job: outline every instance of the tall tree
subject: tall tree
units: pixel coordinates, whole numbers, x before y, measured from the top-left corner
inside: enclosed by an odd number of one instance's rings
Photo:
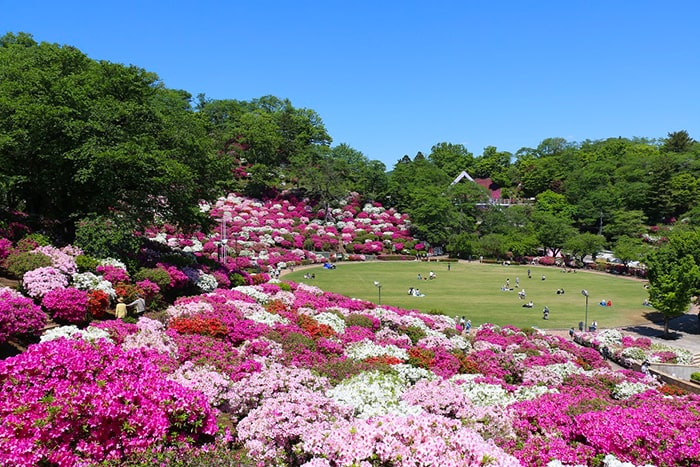
[[[15,203],[4,208],[25,210],[32,217],[50,222],[48,227],[60,233],[71,242],[76,221],[91,213],[119,212],[141,227],[156,220],[168,220],[186,225],[203,220],[196,208],[198,199],[211,197],[220,169],[219,160],[211,156],[204,127],[188,106],[188,93],[166,90],[155,75],[137,67],[92,60],[73,47],[33,42],[29,36],[8,34],[0,42],[0,177],[10,191],[4,200]]]

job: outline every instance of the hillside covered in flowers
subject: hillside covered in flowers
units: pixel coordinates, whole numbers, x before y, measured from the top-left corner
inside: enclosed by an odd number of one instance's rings
[[[638,372],[614,372],[595,349],[534,330],[484,325],[465,333],[452,318],[376,304],[326,292],[304,283],[285,283],[270,277],[288,264],[326,260],[312,251],[348,256],[421,251],[421,245],[409,237],[406,217],[378,206],[353,203],[329,213],[312,211],[305,202],[284,201],[258,202],[231,195],[208,207],[212,217],[225,220],[227,231],[184,236],[167,227],[151,230],[138,254],[138,268],[130,269],[120,259],[92,257],[76,246],[54,247],[35,235],[0,239],[0,257],[4,271],[22,279],[16,288],[0,287],[0,345],[21,338],[27,350],[0,360],[0,466],[31,466],[270,465],[290,467],[383,466],[644,466],[699,465],[700,397],[682,393]],[[622,359],[679,360],[689,356],[652,348],[650,343],[609,332],[597,334],[591,345],[607,345]],[[147,297],[148,314],[116,320],[110,312],[118,297],[130,302],[140,295]],[[222,258],[219,245],[229,246]]]
[[[304,466],[523,465],[694,465],[700,462],[700,397],[691,395],[670,395],[655,380],[636,372],[613,372],[596,351],[561,338],[513,328],[484,325],[467,336],[460,333],[451,318],[423,314],[334,295],[306,284],[272,282],[254,286],[242,286],[179,299],[157,320],[143,317],[133,324],[111,319],[86,328],[56,328],[22,354],[0,362],[0,463],[12,466],[49,465],[92,465],[141,459],[168,458],[172,465],[212,449],[222,452],[236,451],[256,465]]]

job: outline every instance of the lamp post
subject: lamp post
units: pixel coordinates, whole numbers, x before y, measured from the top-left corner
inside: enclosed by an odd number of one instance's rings
[[[381,305],[381,289],[382,285],[380,282],[376,281],[374,281],[374,286],[378,288],[378,304]]]
[[[227,237],[227,222],[230,222],[232,218],[232,214],[229,210],[225,210],[222,217],[221,222],[221,238],[222,250],[221,259],[223,263],[226,263],[228,238]]]
[[[584,297],[585,295],[585,311],[584,332],[588,327],[587,321],[588,311],[588,304],[589,294],[587,290],[583,289],[581,292]]]

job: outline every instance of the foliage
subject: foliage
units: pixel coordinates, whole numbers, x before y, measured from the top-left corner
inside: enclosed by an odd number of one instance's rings
[[[146,280],[150,281],[158,286],[161,290],[165,288],[170,286],[171,278],[167,271],[161,268],[141,268],[134,276],[134,281],[137,282]]]
[[[50,258],[44,254],[31,251],[14,251],[4,260],[3,265],[11,277],[20,279],[28,272],[38,268],[51,266],[52,262]]]

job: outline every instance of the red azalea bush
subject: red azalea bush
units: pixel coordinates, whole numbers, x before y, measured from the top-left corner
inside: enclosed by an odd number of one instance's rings
[[[85,322],[89,299],[88,292],[70,287],[63,289],[59,288],[50,291],[45,294],[42,300],[42,305],[54,319],[70,323],[77,324]]]
[[[169,328],[181,334],[196,334],[218,338],[224,337],[229,332],[220,319],[200,316],[192,316],[190,317],[181,317],[172,319],[169,324]]]
[[[101,290],[89,290],[88,293],[88,311],[92,317],[102,317],[106,310],[109,305],[110,301],[109,295],[105,292]]]

